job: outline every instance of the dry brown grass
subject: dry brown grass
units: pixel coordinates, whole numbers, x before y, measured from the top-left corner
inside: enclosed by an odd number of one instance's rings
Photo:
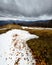
[[[50,65],[52,64],[52,30],[36,30],[34,29],[30,30],[32,29],[27,29],[30,33],[38,35],[40,37],[37,39],[32,39],[28,41],[27,42],[29,47],[32,49],[34,56],[37,60],[38,65]],[[44,63],[42,64],[42,60]]]
[[[0,26],[0,30],[1,28],[0,33],[0,34],[3,33],[4,33],[9,30],[14,29],[21,29],[21,26],[16,24],[7,24],[9,25]]]
[[[38,65],[51,65],[52,63],[52,30],[43,30],[29,29],[23,29],[29,31],[30,33],[38,35],[40,37],[37,39],[32,39],[27,41],[28,46],[30,47],[32,51],[35,58],[36,58],[37,64]],[[0,34],[5,32],[11,29],[22,29],[21,26],[12,24],[7,24],[9,25],[1,26],[0,27],[1,28],[6,28],[8,29],[0,30]]]

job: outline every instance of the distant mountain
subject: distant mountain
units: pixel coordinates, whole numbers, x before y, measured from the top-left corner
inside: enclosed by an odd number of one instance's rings
[[[45,20],[33,21],[26,21],[14,20],[5,20],[7,21],[3,20],[0,20],[0,27],[1,25],[12,24],[16,24],[24,26],[30,26],[43,27],[52,27],[52,20]]]

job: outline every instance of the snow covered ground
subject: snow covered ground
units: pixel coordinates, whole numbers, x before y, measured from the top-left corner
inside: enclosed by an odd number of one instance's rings
[[[36,65],[36,62],[34,58],[33,57],[31,50],[26,43],[27,40],[34,38],[40,38],[38,36],[31,34],[27,31],[16,29],[12,29],[14,30],[11,30],[5,33],[1,34],[0,35],[0,65]]]
[[[21,26],[22,29],[30,29],[41,30],[52,30],[52,28],[48,28],[38,27],[33,27]],[[9,29],[11,28],[0,28],[0,30],[4,30]]]
[[[52,28],[48,28],[38,27],[30,27],[22,26],[23,29],[31,29],[42,30],[52,30]]]

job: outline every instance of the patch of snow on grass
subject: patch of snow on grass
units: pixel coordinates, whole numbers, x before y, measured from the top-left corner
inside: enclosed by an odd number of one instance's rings
[[[38,27],[30,27],[22,26],[22,29],[30,29],[41,30],[52,30],[52,28],[48,28]]]
[[[26,43],[27,40],[34,38],[38,38],[38,36],[31,34],[27,31],[15,29],[11,30],[5,33],[1,34],[0,35],[0,65],[17,65],[15,64],[20,65],[36,65],[36,63],[35,59],[34,59],[30,49]]]

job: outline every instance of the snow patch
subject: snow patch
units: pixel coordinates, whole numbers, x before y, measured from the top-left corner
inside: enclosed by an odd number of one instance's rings
[[[48,28],[38,27],[30,27],[22,26],[22,29],[30,29],[41,30],[52,30],[52,28]]]
[[[0,35],[0,65],[17,65],[15,64],[22,65],[36,65],[36,62],[34,58],[33,57],[31,50],[26,43],[27,40],[34,38],[38,38],[38,36],[31,34],[27,31],[15,29],[11,30],[5,33],[1,34]]]

